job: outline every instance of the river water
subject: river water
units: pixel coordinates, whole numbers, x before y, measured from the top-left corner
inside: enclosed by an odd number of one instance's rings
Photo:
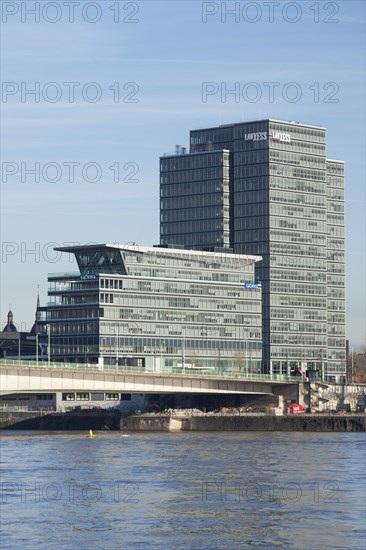
[[[308,550],[365,549],[365,434],[349,433],[140,433],[100,432],[91,440],[85,432],[23,432],[7,431],[2,433],[1,450],[1,548],[5,550],[18,549],[203,549],[304,549]]]

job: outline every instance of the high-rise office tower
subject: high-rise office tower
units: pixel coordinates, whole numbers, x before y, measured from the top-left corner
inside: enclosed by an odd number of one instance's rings
[[[269,119],[191,131],[189,152],[178,146],[175,153],[162,156],[160,160],[160,221],[162,245],[183,245],[188,248],[207,250],[230,248],[236,253],[262,255],[264,260],[256,265],[256,277],[262,283],[263,299],[263,371],[267,373],[289,373],[295,369],[316,369],[329,380],[336,380],[345,373],[344,214],[344,162],[326,159],[326,129],[318,126]]]

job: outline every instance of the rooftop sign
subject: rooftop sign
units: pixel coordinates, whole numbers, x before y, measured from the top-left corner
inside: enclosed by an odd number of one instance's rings
[[[244,139],[246,142],[259,141],[267,140],[267,132],[259,132],[255,133],[247,133],[244,135]]]
[[[275,131],[273,131],[272,134],[272,139],[273,141],[290,143],[291,141],[291,135],[286,133]]]

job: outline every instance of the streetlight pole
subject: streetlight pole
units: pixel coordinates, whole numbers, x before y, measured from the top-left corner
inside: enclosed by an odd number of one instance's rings
[[[351,351],[351,381],[353,384],[354,380],[354,349],[352,346]]]
[[[182,373],[185,374],[185,334],[184,332],[185,328],[186,327],[182,326]]]
[[[51,347],[51,326],[49,323],[48,328],[48,343],[47,347],[48,353],[48,366],[50,369],[50,365]]]
[[[38,333],[36,333],[36,363],[38,367]]]
[[[245,377],[248,378],[248,369],[247,344],[247,340],[245,334],[245,328],[244,330],[243,336],[244,338],[244,355],[245,373]]]
[[[163,371],[162,370],[163,354],[163,350],[165,343],[165,342],[163,339],[161,342],[160,355],[160,359],[159,372]]]
[[[118,367],[119,363],[119,326],[117,322],[116,324],[117,334],[116,351],[116,364]]]
[[[309,396],[309,408],[308,412],[310,413],[312,412],[311,405],[311,376],[309,376],[309,388],[308,392]]]

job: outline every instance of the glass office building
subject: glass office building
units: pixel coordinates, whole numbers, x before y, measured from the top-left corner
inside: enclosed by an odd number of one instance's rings
[[[189,153],[180,148],[175,155],[165,155],[160,159],[161,219],[161,243],[165,245],[178,243],[190,248],[213,251],[217,246],[229,247],[237,254],[260,254],[264,260],[256,265],[256,278],[262,283],[263,331],[263,372],[289,374],[295,370],[316,369],[329,379],[337,380],[345,371],[344,218],[344,165],[342,161],[326,160],[326,129],[317,126],[268,119],[191,131]],[[205,158],[204,165],[198,159]]]
[[[131,365],[157,372],[168,369],[178,372],[187,369],[216,369],[222,372],[260,372],[262,336],[261,331],[261,289],[255,280],[255,264],[261,261],[261,257],[217,252],[206,252],[157,247],[104,244],[56,248],[63,252],[74,254],[79,268],[79,273],[49,274],[49,302],[46,308],[46,323],[50,326],[52,359],[70,362],[95,363],[101,365]]]

